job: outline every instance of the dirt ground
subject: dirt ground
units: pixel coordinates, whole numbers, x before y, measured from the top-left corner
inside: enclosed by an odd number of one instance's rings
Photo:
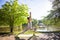
[[[0,40],[15,40],[15,36],[13,35],[8,36],[4,36],[0,35]]]

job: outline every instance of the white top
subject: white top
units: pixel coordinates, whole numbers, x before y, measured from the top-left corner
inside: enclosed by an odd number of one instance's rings
[[[28,23],[28,28],[31,29],[32,27],[32,22]]]

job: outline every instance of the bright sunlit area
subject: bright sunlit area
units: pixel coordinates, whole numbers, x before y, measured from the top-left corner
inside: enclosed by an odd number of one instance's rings
[[[27,4],[30,9],[29,10],[32,14],[32,18],[41,20],[42,19],[50,13],[47,11],[50,11],[52,6],[52,3],[48,0],[27,0],[29,1],[25,0],[19,0],[19,3],[22,4]]]
[[[32,14],[32,18],[40,20],[42,19],[50,13],[47,11],[50,11],[52,7],[52,2],[51,4],[50,0],[18,0],[18,3],[21,4],[26,4],[29,8],[29,12],[33,13]],[[10,1],[8,0],[1,0],[0,3],[0,5],[2,5],[7,1]],[[2,2],[3,2],[3,3],[2,4]],[[1,7],[2,6],[0,6],[0,7]]]
[[[60,40],[60,0],[0,0],[0,40]]]

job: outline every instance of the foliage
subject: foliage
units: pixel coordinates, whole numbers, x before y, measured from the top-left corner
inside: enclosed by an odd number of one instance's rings
[[[37,26],[38,20],[34,19],[32,19],[32,26],[35,27]]]
[[[39,27],[41,22],[42,24],[42,20],[38,20],[38,25]]]
[[[0,25],[9,25],[11,28],[12,30],[14,26],[19,26],[21,24],[27,23],[28,10],[28,9],[27,5],[21,4],[19,5],[17,0],[13,0],[15,1],[10,2],[12,1],[8,2],[6,2],[3,6],[2,4],[2,8],[0,10]]]
[[[59,22],[60,18],[60,13],[59,10],[60,12],[60,9],[55,9],[57,10],[51,10],[49,15],[43,19],[43,23],[47,25],[59,26],[60,26],[60,20]],[[56,15],[56,13],[59,13],[59,14],[59,15]]]

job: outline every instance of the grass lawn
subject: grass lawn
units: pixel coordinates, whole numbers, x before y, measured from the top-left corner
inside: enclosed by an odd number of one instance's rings
[[[33,34],[33,33],[37,34],[39,32],[33,32],[33,30],[29,30],[24,33],[25,34]]]

